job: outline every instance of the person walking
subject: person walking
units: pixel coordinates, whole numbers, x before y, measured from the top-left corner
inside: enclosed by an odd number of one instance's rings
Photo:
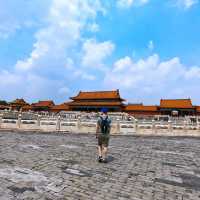
[[[111,123],[111,119],[109,118],[108,113],[107,115],[108,110],[107,108],[103,108],[102,107],[100,116],[97,122],[96,138],[98,139],[98,161],[101,162],[106,163],[107,161],[107,155],[109,142],[110,136]]]

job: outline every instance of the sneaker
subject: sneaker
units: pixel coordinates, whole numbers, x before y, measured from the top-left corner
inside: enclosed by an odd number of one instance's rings
[[[102,162],[103,163],[107,163],[108,162],[107,159],[102,159],[101,163]]]
[[[99,156],[98,158],[98,162],[102,162],[102,156]]]

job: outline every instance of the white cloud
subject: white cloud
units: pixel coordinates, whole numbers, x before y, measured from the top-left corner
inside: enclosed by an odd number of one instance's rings
[[[151,41],[150,40],[148,44],[148,48],[151,52],[154,48],[154,44],[152,40]]]
[[[118,72],[123,71],[129,68],[133,65],[132,59],[129,57],[128,56],[124,57],[125,58],[119,60],[114,63],[113,73],[114,72]]]
[[[20,30],[20,25],[18,24],[12,24],[12,25],[7,22],[8,23],[0,24],[0,39],[6,39],[11,35],[15,33],[15,30],[16,32],[19,28]]]
[[[74,72],[72,75],[73,76],[77,79],[78,78],[82,78],[84,80],[88,80],[92,81],[96,79],[96,77],[95,76],[88,73],[83,70],[79,69],[75,71]]]
[[[136,5],[143,5],[149,2],[149,0],[117,0],[117,7],[121,8],[125,9],[123,8],[128,8],[135,4]]]
[[[4,70],[0,71],[1,86],[0,84],[1,97],[7,99],[12,99],[18,97],[24,97],[29,100],[48,99],[58,99],[62,96],[66,100],[66,95],[71,91],[68,85],[78,85],[92,81],[100,79],[104,73],[97,77],[94,73],[98,70],[104,69],[107,57],[111,55],[116,46],[110,41],[102,41],[100,42],[93,38],[85,38],[84,31],[90,30],[91,34],[96,32],[100,29],[95,20],[98,12],[105,13],[105,9],[102,6],[100,0],[75,0],[71,1],[61,0],[35,0],[33,11],[31,1],[20,0],[13,4],[13,0],[7,0],[12,7],[11,12],[3,15],[0,11],[0,38],[7,38],[17,30],[24,26],[28,27],[33,25],[39,23],[38,29],[35,35],[35,41],[31,53],[24,59],[19,60],[16,64],[14,69],[9,71]],[[123,91],[127,91],[131,96],[138,95],[138,97],[156,96],[161,96],[167,93],[170,95],[184,95],[185,93],[195,96],[200,82],[200,68],[197,66],[191,67],[187,67],[182,64],[178,58],[174,58],[167,61],[160,61],[158,54],[145,59],[135,61],[131,58],[127,56],[115,62],[112,69],[106,68],[106,74],[105,83],[108,88],[116,88],[120,87]],[[118,6],[127,8],[133,5],[141,5],[147,3],[149,0],[118,0]],[[151,51],[154,47],[153,41],[149,41],[148,47]],[[15,7],[28,8],[22,12],[18,10],[15,13]],[[1,11],[7,10],[2,7],[2,0],[0,4]],[[192,4],[188,2],[186,8],[194,4],[194,0]],[[99,88],[102,86],[96,81],[94,87],[98,84]],[[28,7],[23,2],[30,3]],[[33,19],[32,16],[38,16]]]
[[[62,94],[67,95],[70,91],[71,90],[67,87],[61,87],[58,92],[59,94],[64,95]]]
[[[117,6],[121,8],[128,8],[128,7],[132,6],[134,0],[118,0],[117,2]]]
[[[0,75],[1,85],[0,83],[1,87],[7,87],[9,85],[15,85],[21,80],[21,76],[17,75],[18,74],[13,74],[6,70],[2,70],[1,72],[0,70]]]
[[[48,65],[49,59],[55,58],[54,60],[64,59],[62,57],[69,56],[74,46],[77,45],[81,38],[81,30],[86,26],[87,22],[96,16],[96,12],[102,9],[100,4],[98,0],[93,1],[87,0],[88,1],[75,0],[70,2],[63,0],[53,0],[47,19],[48,25],[40,30],[36,33],[36,38],[37,40],[35,44],[33,50],[28,58],[24,60],[19,60],[15,67],[19,70],[29,70],[36,67],[43,65]]]
[[[123,9],[129,8],[134,5],[139,6],[147,4],[150,0],[117,0],[116,3],[117,7]],[[181,8],[188,9],[195,5],[195,4],[199,3],[199,0],[171,0],[173,5],[177,6]]]
[[[75,68],[73,59],[69,57],[67,57],[66,60],[66,64],[65,65],[66,69],[71,70],[73,70]]]
[[[46,14],[46,12],[48,9],[49,0],[45,0],[41,1],[42,0],[27,1],[21,0],[15,1],[11,0],[8,0],[4,1],[0,1],[0,11],[1,9],[0,16],[0,39],[6,39],[15,34],[16,31],[23,28],[29,28],[34,26],[38,26],[42,21],[42,20]]]
[[[0,84],[1,97],[2,99],[6,99],[10,101],[16,98],[24,98],[30,101],[34,100],[36,101],[38,96],[40,96],[40,98],[45,98],[45,96],[51,98],[52,98],[51,94],[53,90],[57,90],[56,85],[54,81],[51,82],[43,77],[40,77],[36,75],[30,74],[26,74],[26,76],[23,76],[25,75],[14,72],[10,72],[3,70],[1,71],[0,72],[0,78],[2,82],[2,84]],[[50,86],[51,90],[48,90]]]
[[[22,81],[22,77],[16,74],[10,73],[10,72],[5,70],[1,70],[0,73],[0,78],[1,82],[0,87],[0,93],[1,91],[0,99],[5,99],[9,101],[13,100],[16,96],[16,93],[19,97],[23,97],[20,95],[22,94],[21,90],[22,90],[19,83]]]
[[[185,78],[188,79],[193,79],[195,77],[200,79],[200,67],[196,66],[192,66],[194,67],[190,68],[190,71],[189,69],[185,75]]]
[[[177,4],[179,7],[183,7],[184,9],[188,9],[192,7],[194,5],[200,2],[198,1],[200,0],[177,0]]]
[[[149,2],[151,0],[140,0],[139,3],[141,4],[145,4]]]
[[[43,22],[35,34],[36,41],[33,45],[32,51],[28,57],[22,60],[18,60],[13,70],[8,72],[0,71],[0,77],[6,77],[4,84],[0,86],[1,95],[8,98],[21,96],[26,97],[29,99],[37,99],[52,98],[60,100],[61,93],[67,92],[68,85],[70,85],[75,79],[91,81],[96,78],[93,74],[81,69],[81,64],[80,64],[82,53],[82,47],[83,43],[86,39],[82,36],[83,31],[90,24],[96,25],[95,20],[98,12],[106,13],[99,0],[84,0],[86,1],[78,0],[69,1],[63,0],[52,0],[50,5],[42,12],[47,14],[41,18]],[[26,25],[30,26],[31,22],[26,21]],[[34,13],[30,12],[30,16]],[[97,29],[97,26],[92,28]],[[103,60],[104,56],[101,57]]]
[[[88,39],[90,40],[86,40],[83,45],[83,53],[82,64],[84,67],[88,67],[97,68],[103,67],[103,62],[107,57],[111,55],[115,47],[115,45],[110,41],[101,42],[101,43],[98,42],[94,39]]]
[[[98,32],[100,29],[98,24],[94,23],[93,24],[89,24],[88,26],[88,30],[94,33]]]
[[[141,59],[135,62],[128,56],[121,59],[115,62],[111,71],[106,75],[104,84],[112,87],[117,86],[129,96],[129,94],[132,98],[144,100],[145,98],[150,98],[156,97],[158,101],[158,99],[163,97],[167,97],[174,98],[181,97],[185,98],[185,94],[193,97],[197,99],[199,94],[194,93],[200,83],[200,66],[187,67],[183,65],[178,57],[176,57],[166,61],[160,61],[159,55],[155,54],[145,59]],[[152,101],[148,99],[147,102]]]

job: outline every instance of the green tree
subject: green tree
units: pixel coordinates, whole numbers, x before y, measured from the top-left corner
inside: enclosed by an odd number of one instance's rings
[[[0,100],[0,105],[8,105],[8,103],[4,100]]]

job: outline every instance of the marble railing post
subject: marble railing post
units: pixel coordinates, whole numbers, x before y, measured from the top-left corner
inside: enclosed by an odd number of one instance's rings
[[[199,117],[196,118],[197,122],[197,130],[200,130],[200,126]]]
[[[81,127],[81,119],[79,115],[77,122],[77,130],[79,131]]]
[[[152,133],[156,133],[156,129],[155,120],[153,118],[152,123]]]
[[[117,128],[117,132],[119,135],[120,131],[120,121],[121,120],[117,119],[117,125],[116,123]]]
[[[168,129],[171,133],[173,130],[172,125],[172,121],[170,119],[168,122]]]
[[[20,113],[18,116],[17,124],[17,128],[20,128],[21,126],[21,119],[22,115]]]
[[[59,131],[60,130],[60,126],[61,122],[60,124],[61,120],[61,118],[62,117],[58,116],[56,124],[56,130]]]
[[[138,130],[138,120],[136,118],[134,121],[134,127],[136,134]]]
[[[38,115],[37,118],[37,126],[39,129],[40,125],[40,115]]]
[[[2,127],[3,119],[2,121],[3,117],[3,114],[0,114],[0,128]]]
[[[185,119],[183,123],[183,128],[184,132],[187,132],[187,121]]]

